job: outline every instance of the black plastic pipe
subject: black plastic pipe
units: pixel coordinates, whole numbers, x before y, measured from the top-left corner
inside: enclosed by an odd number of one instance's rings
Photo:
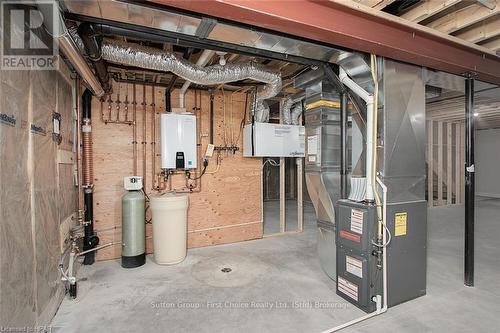
[[[347,196],[347,185],[348,163],[348,158],[347,154],[348,148],[347,136],[348,120],[348,113],[347,115],[348,107],[348,99],[347,92],[343,92],[340,96],[341,100],[340,128],[341,132],[340,140],[341,148],[340,164],[341,186],[341,198],[346,200]]]
[[[165,89],[165,112],[170,113],[172,111],[171,108],[171,90],[169,89]]]
[[[83,251],[86,251],[95,248],[99,243],[99,239],[94,231],[93,224],[93,185],[91,179],[84,184],[84,221],[85,225],[84,228]],[[90,90],[86,89],[82,96],[82,127],[86,126],[87,135],[91,133],[91,110],[92,94]],[[84,255],[83,265],[92,265],[95,261],[95,251],[92,251]],[[89,156],[84,155],[90,151],[84,147],[83,152],[83,158],[88,160]]]
[[[85,89],[84,93],[82,95],[82,120],[87,119],[87,120],[91,120],[91,109],[92,93],[89,89]]]
[[[210,95],[210,109],[209,113],[210,119],[210,144],[213,144],[214,142],[214,96],[212,92]]]
[[[474,80],[470,76],[465,79],[465,125],[466,129],[465,138],[465,199],[465,240],[464,263],[464,284],[471,287],[474,286],[474,233],[475,211],[475,173],[474,148],[475,128],[474,105]]]
[[[95,70],[96,75],[106,93],[109,93],[111,90],[110,78],[107,70],[107,66],[105,62],[101,56],[101,50],[98,42],[96,37],[97,35],[93,26],[87,22],[83,22],[78,28],[78,33],[81,38],[86,51],[87,55],[92,62]]]

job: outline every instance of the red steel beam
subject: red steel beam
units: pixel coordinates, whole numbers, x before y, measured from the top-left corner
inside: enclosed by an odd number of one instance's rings
[[[389,14],[372,12],[339,2],[310,0],[202,0],[147,0],[149,1],[187,11],[284,33],[333,45],[374,54],[459,75],[468,72],[475,72],[478,79],[491,83],[500,84],[500,58],[490,51],[412,23],[407,23],[397,17],[391,18]]]

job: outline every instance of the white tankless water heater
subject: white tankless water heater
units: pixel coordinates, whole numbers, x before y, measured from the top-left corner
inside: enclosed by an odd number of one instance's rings
[[[196,116],[190,113],[184,113],[180,114],[174,113],[163,113],[161,116],[160,128],[161,140],[161,169],[195,169],[197,166],[197,135]]]

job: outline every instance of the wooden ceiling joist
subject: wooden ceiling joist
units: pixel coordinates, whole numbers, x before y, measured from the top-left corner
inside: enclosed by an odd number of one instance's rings
[[[492,40],[488,40],[487,42],[481,44],[481,46],[488,48],[494,51],[500,51],[500,36]]]
[[[450,34],[487,19],[500,13],[499,1],[497,0],[496,5],[494,9],[490,9],[480,4],[476,3],[449,13],[427,24],[428,27],[435,29],[444,33]]]
[[[443,1],[429,0],[425,0],[420,3],[401,15],[402,18],[418,23],[426,19],[438,14],[447,9],[455,5],[459,4],[462,0],[451,0]]]
[[[500,35],[500,16],[497,15],[489,19],[481,22],[465,30],[454,35],[459,38],[466,40],[473,43],[477,43]]]

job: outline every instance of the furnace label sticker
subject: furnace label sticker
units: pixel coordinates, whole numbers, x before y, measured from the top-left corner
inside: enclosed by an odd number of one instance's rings
[[[356,301],[358,301],[358,286],[355,284],[350,282],[343,278],[339,276],[338,279],[338,290],[347,296],[355,300]]]
[[[352,231],[359,234],[363,234],[363,226],[364,212],[359,210],[353,209],[351,211],[351,231]]]
[[[408,216],[407,212],[402,212],[400,213],[396,213],[395,216],[395,236],[403,236],[407,234],[407,222]]]
[[[362,274],[363,267],[363,263],[362,261],[352,257],[348,256],[346,256],[346,271],[360,278],[363,278],[363,272]]]

